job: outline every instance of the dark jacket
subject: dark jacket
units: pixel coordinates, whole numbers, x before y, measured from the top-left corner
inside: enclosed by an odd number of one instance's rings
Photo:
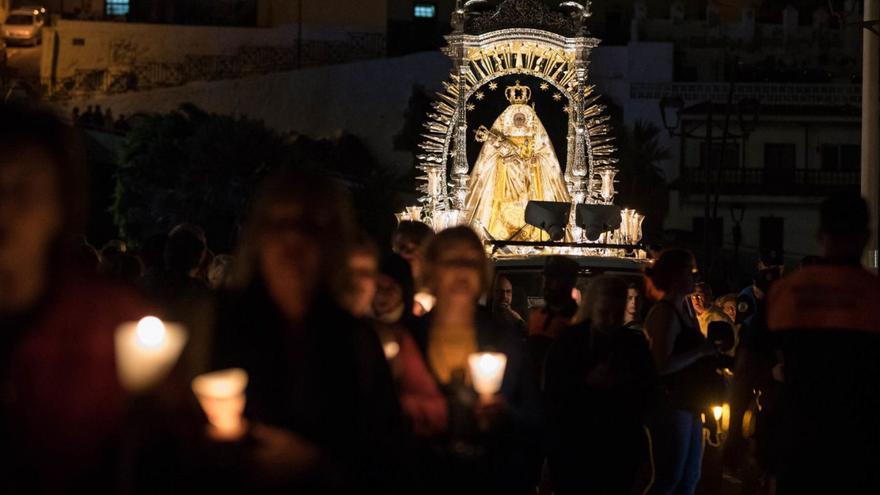
[[[293,328],[286,323],[261,287],[253,287],[249,292],[227,296],[221,305],[214,345],[213,368],[242,367],[249,373],[246,414],[249,420],[287,429],[316,445],[322,453],[321,467],[309,479],[297,481],[292,488],[298,493],[397,493],[407,490],[400,475],[407,470],[403,467],[400,411],[389,369],[375,333],[325,297],[319,298],[301,328]]]
[[[628,493],[637,467],[646,452],[642,425],[656,397],[658,378],[644,332],[624,327],[608,334],[591,332],[588,321],[564,330],[554,342],[547,360],[545,391],[548,411],[550,462],[554,482],[559,493]],[[614,481],[629,485],[619,489],[612,488]]]
[[[769,331],[774,335],[784,359],[784,379],[780,399],[783,430],[780,434],[780,454],[779,493],[804,493],[809,490],[842,493],[880,493],[880,422],[876,419],[880,406],[880,279],[862,268],[858,263],[825,263],[802,268],[776,283],[769,293],[767,301],[767,322]]]
[[[526,493],[536,485],[543,456],[541,441],[543,421],[540,393],[521,339],[515,334],[495,326],[490,313],[485,310],[477,310],[477,343],[480,351],[501,352],[508,357],[500,394],[508,405],[506,417],[490,431],[482,431],[476,423],[473,413],[477,398],[472,388],[462,382],[440,387],[448,399],[450,422],[447,435],[435,440],[424,462],[429,468],[426,481],[433,493],[490,493],[507,494]],[[432,314],[427,314],[414,329],[414,336],[427,362],[429,335],[432,324]]]

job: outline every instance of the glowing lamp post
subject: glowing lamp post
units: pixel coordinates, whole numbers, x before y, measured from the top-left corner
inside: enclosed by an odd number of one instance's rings
[[[192,389],[198,400],[210,424],[209,432],[213,438],[223,441],[233,441],[242,437],[246,429],[246,425],[243,416],[246,403],[245,391],[248,381],[248,375],[243,369],[235,368],[200,375],[193,380]]]
[[[490,401],[492,397],[500,391],[507,362],[507,358],[503,353],[482,352],[471,354],[468,358],[468,362],[472,381],[474,388],[479,395],[482,401],[486,402]]]
[[[165,378],[177,361],[187,341],[187,333],[180,324],[162,322],[159,318],[148,316],[137,322],[124,323],[117,328],[114,339],[118,376],[123,387],[130,392],[143,392],[155,386]]]

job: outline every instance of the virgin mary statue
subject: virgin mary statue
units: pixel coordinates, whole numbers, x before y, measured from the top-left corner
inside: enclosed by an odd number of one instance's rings
[[[476,132],[477,141],[484,143],[470,176],[470,187],[466,200],[469,224],[481,226],[493,239],[541,241],[541,232],[525,225],[524,215],[526,204],[531,200],[565,202],[570,202],[570,198],[557,157],[545,129],[532,106],[528,105],[532,91],[518,82],[507,88],[505,94],[510,104],[494,122],[490,130],[482,126]]]

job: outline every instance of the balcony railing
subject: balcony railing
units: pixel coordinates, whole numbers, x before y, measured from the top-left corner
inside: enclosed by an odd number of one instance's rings
[[[719,193],[724,194],[811,196],[822,196],[843,190],[857,190],[860,183],[860,171],[831,171],[812,169],[794,169],[782,170],[770,169],[738,168],[738,169],[712,170],[713,183],[716,174],[720,174],[718,181]],[[683,168],[676,184],[683,195],[694,194],[705,193],[706,170],[702,168]]]

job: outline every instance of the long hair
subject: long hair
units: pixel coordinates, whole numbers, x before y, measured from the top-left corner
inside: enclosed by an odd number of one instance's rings
[[[603,299],[605,304],[612,304],[619,305],[621,310],[621,322],[626,306],[629,286],[625,280],[619,277],[608,275],[600,275],[590,280],[583,302],[579,308],[577,313],[572,320],[572,324],[578,324],[590,320],[598,300]]]
[[[349,287],[348,255],[354,230],[351,204],[348,196],[338,184],[325,177],[299,173],[283,168],[268,175],[259,187],[240,239],[230,282],[230,288],[242,290],[262,283],[257,260],[260,244],[268,231],[272,208],[279,205],[297,205],[303,213],[301,221],[306,225],[320,251],[319,284],[318,290],[341,304]]]
[[[645,270],[646,275],[650,278],[654,286],[662,292],[669,292],[673,287],[677,278],[684,272],[688,271],[694,266],[695,262],[694,256],[689,250],[673,248],[662,251],[656,262],[650,267]]]

